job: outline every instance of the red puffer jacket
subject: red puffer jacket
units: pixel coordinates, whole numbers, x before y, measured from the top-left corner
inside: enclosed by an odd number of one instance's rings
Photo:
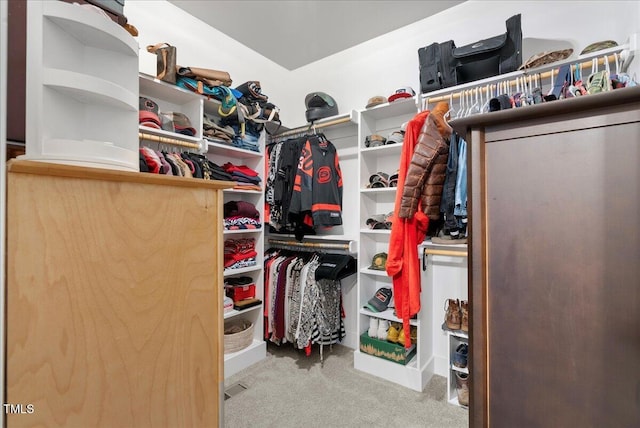
[[[449,148],[449,141],[452,129],[443,117],[449,109],[447,102],[440,102],[429,114],[422,128],[408,169],[404,186],[402,190],[403,194],[400,208],[397,215],[401,218],[412,218],[417,211],[419,202],[421,202],[421,210],[427,215],[430,220],[437,220],[440,216],[440,205],[446,172]]]

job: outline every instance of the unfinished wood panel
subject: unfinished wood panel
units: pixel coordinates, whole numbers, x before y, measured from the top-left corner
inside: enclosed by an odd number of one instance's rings
[[[34,413],[8,416],[7,426],[193,427],[218,425],[221,419],[220,396],[223,383],[223,366],[221,234],[222,194],[205,186],[177,187],[157,176],[158,184],[99,179],[100,170],[52,165],[58,176],[33,173],[18,172],[21,162],[9,166],[8,188],[7,339],[7,403],[34,404]],[[90,179],[62,176],[64,168],[85,173]],[[125,174],[119,177],[139,177],[145,174]]]

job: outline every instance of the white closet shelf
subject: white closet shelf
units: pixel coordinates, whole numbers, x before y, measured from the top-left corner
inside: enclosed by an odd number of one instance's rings
[[[232,188],[230,189],[225,189],[224,188],[223,193],[236,194],[248,194],[261,195],[263,191],[254,190],[250,190],[236,189]]]
[[[362,228],[359,233],[369,234],[386,235],[390,235],[392,230],[388,229],[374,229]]]
[[[418,102],[416,97],[410,98],[397,100],[390,103],[382,104],[362,111],[362,114],[377,120],[387,118],[393,116],[398,116],[408,114],[414,114],[418,112]]]
[[[219,143],[212,142],[205,140],[207,142],[208,152],[215,150],[218,154],[235,158],[242,159],[255,159],[264,157],[262,153],[250,150],[238,148]]]
[[[224,235],[240,234],[253,233],[257,233],[255,234],[262,232],[261,228],[257,229],[247,229],[229,230],[225,229],[223,232]]]
[[[396,187],[386,187],[384,188],[362,188],[360,191],[363,193],[374,193],[372,194],[381,193],[396,193],[396,192],[398,188]]]
[[[142,133],[164,137],[187,142],[199,144],[202,139],[198,137],[190,136],[178,133],[168,131],[160,129],[139,125],[139,131]]]
[[[233,318],[240,315],[246,314],[253,311],[262,309],[262,305],[257,305],[250,308],[245,309],[241,311],[234,309],[226,313],[224,313],[224,318],[225,320]]]
[[[249,366],[258,362],[264,359],[266,355],[266,342],[262,340],[258,340],[254,339],[252,343],[246,348],[237,352],[224,355],[224,377],[227,378]]]
[[[400,153],[402,150],[402,144],[393,143],[393,144],[384,145],[376,147],[364,148],[361,149],[363,156],[374,156],[381,155],[383,152],[386,156],[388,154],[392,154],[396,152]]]
[[[224,277],[232,276],[236,275],[241,274],[258,271],[262,270],[262,262],[257,262],[256,266],[251,266],[242,268],[232,269],[224,269]]]
[[[56,1],[46,1],[42,3],[44,17],[50,20],[79,40],[85,45],[110,51],[119,52],[137,58],[138,54],[138,45],[135,39],[123,28],[112,20],[77,5]]]
[[[468,374],[469,372],[468,368],[464,368],[456,367],[455,365],[451,364],[451,370],[458,372],[459,372],[463,373]]]
[[[100,104],[115,107],[113,108],[131,111],[138,111],[138,95],[121,86],[109,81],[84,74],[71,71],[51,68],[45,68],[43,71],[43,85],[52,88],[85,104]]]
[[[141,94],[145,94],[151,96],[153,93],[153,98],[157,98],[177,105],[181,105],[203,98],[202,96],[193,92],[184,89],[175,85],[164,82],[152,76],[143,73],[139,73],[139,90]]]
[[[95,167],[108,166],[116,169],[139,172],[133,165],[137,165],[139,155],[137,151],[129,150],[118,146],[111,142],[88,140],[54,139],[46,140],[45,149],[40,155],[36,154],[28,155],[28,160],[42,160],[52,162],[68,163],[74,165]]]
[[[359,271],[362,273],[375,276],[380,276],[390,278],[384,270],[377,270],[368,268],[364,268]]]
[[[360,314],[381,319],[384,319],[389,321],[402,323],[401,319],[394,315],[394,308],[389,308],[382,312],[374,312],[368,309],[364,308],[359,309]],[[419,320],[415,319],[411,319],[410,324],[414,326],[419,326]]]

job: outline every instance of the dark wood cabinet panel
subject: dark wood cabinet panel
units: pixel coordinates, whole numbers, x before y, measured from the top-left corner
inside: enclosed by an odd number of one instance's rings
[[[585,100],[590,104],[564,101],[549,108],[514,112],[512,122],[503,113],[492,123],[492,116],[453,123],[458,131],[466,133],[469,144],[470,278],[472,370],[471,425],[477,427],[636,426],[640,418],[640,223],[640,90],[630,88]]]

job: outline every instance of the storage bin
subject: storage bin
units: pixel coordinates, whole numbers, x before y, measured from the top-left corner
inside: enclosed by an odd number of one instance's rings
[[[360,351],[365,353],[391,361],[399,364],[406,365],[416,354],[416,347],[414,343],[408,350],[402,345],[370,337],[366,331],[360,337]]]
[[[239,351],[246,348],[252,343],[253,337],[254,325],[249,321],[241,320],[225,325],[224,334],[224,353],[227,354]]]

